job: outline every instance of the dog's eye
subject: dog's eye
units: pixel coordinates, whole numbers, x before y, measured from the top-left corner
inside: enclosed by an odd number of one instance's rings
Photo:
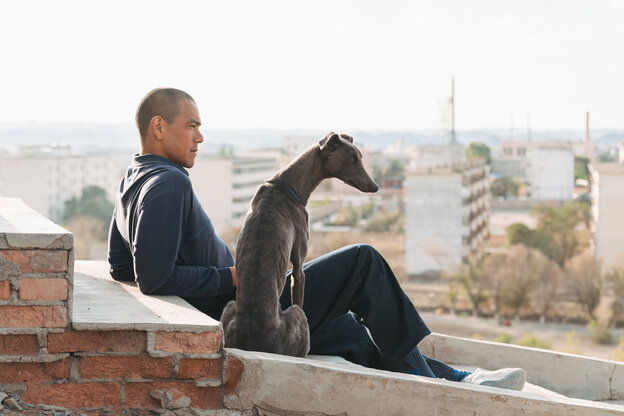
[[[356,156],[352,156],[351,161],[352,164],[355,164],[357,162],[357,158]]]

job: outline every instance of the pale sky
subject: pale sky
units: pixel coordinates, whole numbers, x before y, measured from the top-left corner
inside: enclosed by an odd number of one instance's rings
[[[186,90],[197,100],[205,127],[219,129],[259,128],[360,129],[433,129],[441,127],[441,109],[450,93],[451,77],[455,77],[457,129],[508,128],[512,112],[516,128],[525,128],[528,111],[533,129],[584,129],[585,111],[592,112],[592,128],[624,128],[624,0],[475,0],[374,0],[117,1],[4,1],[0,2],[0,122],[93,122],[132,123],[137,104],[152,87],[172,86]]]

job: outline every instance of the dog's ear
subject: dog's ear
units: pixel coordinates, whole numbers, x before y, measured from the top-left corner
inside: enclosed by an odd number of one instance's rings
[[[341,143],[341,137],[337,134],[333,132],[329,132],[319,143],[319,147],[322,153],[325,154],[328,152],[334,151]]]
[[[343,139],[349,141],[351,143],[353,143],[353,137],[350,136],[342,133],[338,136]]]

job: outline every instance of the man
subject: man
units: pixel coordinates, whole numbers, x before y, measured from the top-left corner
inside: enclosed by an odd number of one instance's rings
[[[147,94],[137,109],[136,122],[141,140],[141,152],[133,157],[132,163],[120,185],[109,233],[109,260],[112,277],[117,280],[136,281],[142,293],[157,295],[176,295],[182,297],[198,309],[218,320],[226,303],[235,298],[237,280],[232,256],[225,244],[216,234],[210,221],[194,194],[186,169],[193,167],[199,144],[204,141],[199,129],[201,121],[195,101],[185,92],[170,88],[158,88]],[[304,265],[306,278],[304,311],[310,324],[311,354],[338,355],[358,364],[374,368],[473,383],[516,389],[521,389],[525,379],[524,369],[504,369],[493,372],[479,370],[474,373],[456,370],[443,363],[423,356],[416,346],[430,331],[402,290],[389,266],[375,249],[367,245],[353,245],[330,253]],[[280,300],[283,310],[290,305],[290,291],[285,290]]]

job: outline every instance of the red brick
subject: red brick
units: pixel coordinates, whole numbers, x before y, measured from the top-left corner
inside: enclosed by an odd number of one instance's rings
[[[24,335],[0,335],[0,354],[35,355],[39,353],[39,343],[37,335],[33,334],[28,334]]]
[[[0,327],[17,327],[54,328],[65,327],[67,324],[67,309],[63,306],[24,306],[4,305],[0,307]]]
[[[47,381],[55,379],[65,379],[69,377],[70,365],[70,360],[67,358],[53,362],[6,362],[0,363],[0,381],[3,383],[18,383],[30,381]]]
[[[144,356],[124,357],[96,356],[94,357],[81,357],[78,366],[79,373],[83,379],[110,378],[136,379],[149,378],[166,378],[170,377],[172,370],[172,361],[170,357],[162,358],[157,358]]]
[[[22,300],[67,300],[67,280],[59,278],[54,278],[50,279],[20,279],[19,298]]]
[[[68,262],[68,252],[65,250],[0,250],[0,255],[14,263],[19,265],[20,271],[25,273],[38,272],[62,272],[67,270]]]
[[[191,333],[192,332],[157,332],[155,339],[155,349],[167,352],[190,353],[216,353],[220,350],[222,342],[222,336],[220,332]]]
[[[220,387],[197,387],[193,382],[127,382],[125,385],[125,398],[124,407],[143,408],[152,408],[156,409],[160,408],[160,402],[149,395],[149,391],[174,388],[180,390],[183,394],[191,399],[191,407],[206,409],[223,408],[222,392]]]
[[[230,357],[228,360],[227,374],[226,379],[224,386],[224,394],[229,395],[234,394],[237,390],[240,384],[240,380],[244,369],[244,366],[242,362],[236,358]]]
[[[49,353],[74,352],[141,352],[145,350],[146,340],[146,333],[141,331],[68,331],[61,333],[52,333],[48,334],[48,343],[47,347]]]
[[[2,280],[4,281],[0,281],[0,300],[5,300],[9,299],[11,292],[11,285],[9,281],[7,280]]]
[[[22,398],[23,402],[34,404],[43,404],[73,408],[88,407],[109,407],[121,405],[121,392],[120,383],[107,382],[105,383],[69,383],[55,384],[27,383],[27,389]]]
[[[183,359],[185,358],[179,360],[179,367],[178,378],[206,379],[221,380],[222,378],[223,358],[215,359]]]

